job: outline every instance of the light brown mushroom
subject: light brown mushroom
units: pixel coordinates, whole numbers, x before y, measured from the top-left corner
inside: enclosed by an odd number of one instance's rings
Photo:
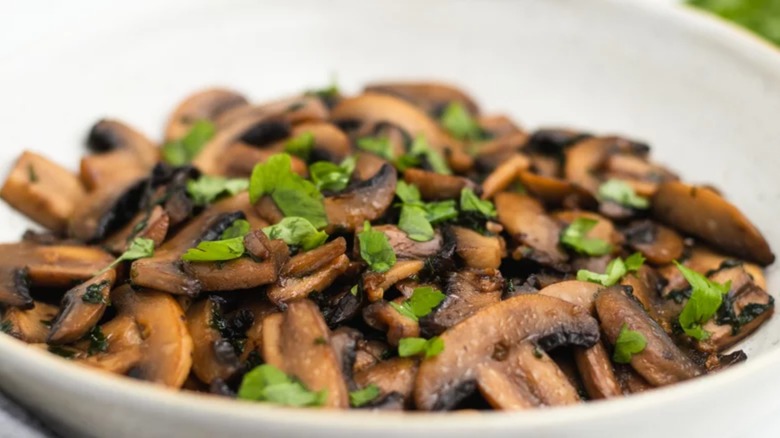
[[[46,341],[50,344],[65,344],[77,341],[89,332],[99,321],[102,317],[109,302],[109,294],[116,279],[116,269],[109,269],[85,282],[68,290],[62,298],[60,311],[51,324],[51,329]]]
[[[324,199],[324,206],[328,222],[325,231],[331,234],[338,231],[352,232],[359,228],[366,221],[372,221],[382,216],[390,206],[395,196],[397,177],[395,169],[388,164],[384,164],[377,173],[369,179],[353,185],[342,192]]]
[[[527,192],[533,196],[540,199],[546,206],[551,207],[579,208],[588,209],[593,208],[597,203],[596,198],[588,191],[569,181],[553,177],[546,176],[526,171],[520,171],[518,177],[519,181]]]
[[[692,186],[676,181],[661,184],[652,200],[653,215],[661,221],[686,233],[696,236],[728,253],[749,261],[765,266],[772,263],[775,257],[761,233],[737,208],[715,192],[705,187]]]
[[[180,102],[169,118],[165,131],[166,142],[180,139],[186,136],[194,123],[200,120],[215,121],[222,114],[231,109],[247,105],[247,99],[242,95],[232,90],[220,88],[210,88],[195,93]]]
[[[339,256],[345,254],[346,250],[346,240],[342,237],[338,237],[332,241],[312,250],[301,252],[294,256],[283,266],[281,275],[289,277],[301,277],[318,270]]]
[[[0,324],[3,332],[18,339],[31,344],[45,342],[49,332],[50,323],[57,314],[59,310],[57,306],[41,302],[34,302],[34,305],[28,309],[24,309],[16,307],[9,307],[4,310]]]
[[[145,353],[143,337],[135,320],[131,316],[123,315],[114,318],[101,326],[101,332],[105,338],[108,346],[105,352],[99,352],[89,355],[89,341],[85,340],[76,344],[81,351],[87,352],[86,355],[81,354],[74,358],[76,362],[105,371],[122,375],[127,374],[143,363]]]
[[[626,243],[631,246],[634,250],[641,252],[644,257],[651,263],[657,265],[662,265],[669,264],[683,256],[685,245],[682,237],[678,233],[671,229],[648,220],[634,221],[626,228],[622,231],[626,238]]]
[[[380,231],[386,235],[391,246],[398,259],[424,259],[436,255],[441,249],[443,242],[441,231],[435,230],[434,237],[430,240],[425,242],[421,242],[410,239],[406,233],[394,225],[378,225],[372,227],[373,230]]]
[[[504,254],[503,241],[497,236],[486,236],[467,228],[456,226],[452,226],[451,231],[455,239],[455,251],[467,267],[477,269],[499,269]]]
[[[499,271],[495,269],[465,269],[459,272],[450,273],[446,276],[444,291],[446,298],[433,312],[421,319],[421,325],[426,334],[436,335],[454,326],[482,309],[499,302],[502,294],[505,282]]]
[[[93,242],[101,240],[108,235],[118,230],[129,222],[139,211],[143,197],[147,188],[147,175],[138,175],[134,178],[123,180],[114,184],[104,186],[92,192],[79,203],[73,211],[68,224],[68,235],[78,240],[86,242]]]
[[[525,156],[521,154],[515,154],[507,159],[488,175],[482,184],[482,199],[490,199],[499,192],[507,189],[511,184],[517,180],[519,173],[529,168],[530,164],[530,160]]]
[[[158,147],[143,134],[131,127],[117,120],[105,119],[99,121],[92,127],[87,140],[87,146],[96,153],[82,158],[80,168],[81,180],[88,189],[92,191],[99,189],[103,190],[115,186],[122,186],[129,182],[146,176],[160,159],[160,153]]]
[[[219,329],[219,318],[223,318],[221,302],[212,296],[194,303],[186,312],[186,327],[193,340],[192,361],[192,372],[203,382],[209,384],[218,379],[225,381],[234,375],[240,368],[240,362],[234,348],[227,339],[223,337]]]
[[[0,191],[0,197],[11,206],[36,222],[56,233],[61,233],[65,231],[70,217],[85,195],[85,190],[78,178],[71,172],[35,153],[25,151],[16,161]]]
[[[599,339],[598,323],[583,309],[558,299],[539,295],[521,295],[485,308],[443,333],[440,338],[444,344],[444,349],[439,355],[427,359],[422,362],[416,381],[414,396],[417,408],[425,410],[441,410],[454,406],[465,394],[461,390],[464,385],[468,385],[477,378],[480,367],[495,361],[493,357],[496,349],[511,350],[526,341],[536,342],[542,349],[549,350],[562,345],[591,346]]]
[[[102,246],[106,248],[115,254],[121,254],[127,249],[129,244],[134,238],[139,237],[150,239],[154,242],[154,247],[159,247],[162,243],[167,235],[170,224],[170,218],[163,207],[156,205],[149,211],[145,211],[138,214],[135,218],[122,228],[110,236],[104,241]]]
[[[438,116],[448,104],[455,102],[460,103],[467,111],[473,115],[479,114],[479,108],[475,101],[465,92],[451,85],[439,82],[386,82],[370,84],[365,87],[365,92],[387,94],[403,99],[419,107],[431,116]]]
[[[493,137],[472,146],[476,151],[475,159],[477,167],[481,169],[493,170],[513,157],[523,150],[528,141],[528,134],[523,131],[501,132],[508,130],[489,126],[480,121],[480,125],[487,134]]]
[[[364,308],[363,313],[363,318],[368,326],[386,333],[387,341],[390,346],[397,347],[401,338],[420,337],[420,328],[418,322],[408,317],[403,315],[386,301],[377,301]],[[405,299],[405,297],[400,297],[393,301],[400,306]]]
[[[400,281],[411,277],[419,273],[424,267],[424,262],[421,260],[402,260],[396,262],[389,270],[383,273],[369,271],[363,274],[363,288],[369,301],[374,302],[383,299],[385,291]]]
[[[320,269],[302,277],[291,277],[281,276],[274,285],[269,286],[266,292],[269,300],[278,305],[306,297],[310,294],[316,291],[323,291],[341,276],[347,269],[349,265],[349,258],[345,255],[340,255],[323,266]]]
[[[404,180],[418,188],[423,199],[428,201],[452,199],[458,199],[462,190],[466,188],[476,189],[476,185],[468,179],[463,177],[451,175],[447,175],[416,168],[409,168],[404,173]]]
[[[376,385],[380,391],[380,396],[386,394],[397,393],[401,395],[405,401],[405,404],[410,404],[416,375],[418,370],[418,364],[414,359],[398,357],[379,362],[374,365],[355,373],[354,378],[357,385],[361,387],[367,387],[371,385]]]

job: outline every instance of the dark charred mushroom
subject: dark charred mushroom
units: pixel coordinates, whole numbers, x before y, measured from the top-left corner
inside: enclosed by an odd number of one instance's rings
[[[51,324],[51,330],[47,338],[47,344],[62,344],[74,342],[84,336],[97,324],[104,313],[109,301],[109,294],[116,279],[116,272],[113,268],[93,277],[92,279],[70,289],[63,297],[60,311]]]
[[[478,378],[479,368],[496,360],[492,357],[497,349],[511,350],[526,341],[536,342],[542,349],[548,350],[565,345],[589,347],[599,340],[598,323],[581,308],[558,299],[539,295],[524,295],[515,297],[485,308],[442,334],[441,338],[445,346],[441,354],[423,361],[416,380],[415,393],[416,407],[425,410],[439,410],[454,406],[465,394],[460,390]]]
[[[709,188],[692,186],[679,182],[668,182],[660,185],[652,200],[653,214],[661,221],[682,231],[693,235],[729,253],[764,266],[772,263],[775,257],[761,233],[737,208]]]
[[[395,169],[387,163],[370,179],[360,182],[335,195],[324,198],[324,204],[328,222],[327,232],[344,231],[351,232],[363,225],[364,221],[372,221],[383,215],[390,206],[395,195],[397,177]]]
[[[186,323],[187,329],[193,340],[192,361],[192,372],[203,382],[209,384],[218,379],[225,381],[234,375],[240,368],[239,358],[229,340],[224,338],[220,330],[220,325],[224,323],[221,305],[218,299],[210,297],[196,302],[186,311]]]
[[[215,121],[222,114],[234,108],[248,105],[246,98],[235,91],[218,88],[211,88],[196,93],[189,96],[178,105],[171,116],[165,130],[165,136],[167,141],[177,140],[186,136],[193,124],[200,120]]]

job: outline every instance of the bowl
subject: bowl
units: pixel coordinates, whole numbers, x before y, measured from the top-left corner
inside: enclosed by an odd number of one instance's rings
[[[687,180],[714,183],[760,227],[774,248],[780,248],[780,232],[774,215],[779,211],[780,125],[780,54],[742,31],[694,11],[648,1],[604,0],[452,1],[439,0],[235,2],[143,0],[110,8],[95,6],[101,15],[55,4],[49,16],[75,20],[59,22],[41,38],[6,51],[0,77],[0,120],[4,120],[1,161],[6,168],[24,147],[38,151],[75,169],[87,128],[101,116],[119,117],[158,139],[168,113],[180,98],[201,87],[218,84],[237,88],[258,101],[326,84],[334,73],[345,90],[354,93],[368,79],[436,78],[455,82],[470,90],[489,111],[507,112],[528,127],[566,125],[603,133],[621,133],[650,142],[658,159],[680,172]],[[67,433],[117,437],[145,436],[386,437],[471,437],[481,433],[499,437],[601,437],[623,432],[634,437],[736,435],[778,405],[780,354],[780,318],[774,319],[742,345],[750,357],[747,363],[718,374],[624,399],[518,413],[398,414],[296,410],[176,392],[82,368],[4,336],[0,337],[0,388],[59,425]],[[2,239],[14,241],[29,224],[21,216],[1,206]],[[767,271],[770,287],[780,284],[776,265]]]

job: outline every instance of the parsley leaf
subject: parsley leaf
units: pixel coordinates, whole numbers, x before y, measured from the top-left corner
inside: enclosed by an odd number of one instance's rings
[[[279,369],[269,364],[264,364],[253,369],[244,376],[238,391],[238,398],[247,400],[260,401],[265,401],[282,405],[295,407],[316,406],[322,406],[327,398],[327,391],[311,392],[300,382],[292,379]]]
[[[213,123],[207,120],[198,120],[192,126],[187,134],[183,138],[169,142],[163,145],[161,153],[164,160],[168,163],[174,166],[182,166],[191,162],[200,152],[208,141],[214,136],[216,129]]]
[[[780,45],[780,3],[776,0],[687,0],[688,4],[707,10],[724,18],[735,22],[770,40],[776,44]]]
[[[221,240],[236,238],[243,238],[250,232],[251,228],[250,224],[247,220],[241,219],[237,219],[226,229],[223,232],[220,237]]]
[[[597,225],[598,221],[594,219],[584,217],[580,217],[573,221],[563,232],[560,239],[561,243],[570,248],[578,252],[593,256],[608,254],[612,250],[612,246],[607,242],[600,239],[586,237],[587,233]]]
[[[427,315],[447,297],[441,292],[430,287],[423,287],[415,288],[410,298],[406,300],[400,305],[394,302],[390,302],[391,306],[400,313],[405,316],[416,321]]]
[[[402,201],[402,206],[398,224],[400,229],[404,231],[410,239],[417,241],[430,241],[435,235],[432,224],[455,218],[458,213],[455,207],[455,202],[452,200],[430,203],[422,203],[421,196],[419,190],[415,185],[409,184],[404,181],[398,181],[396,188],[396,194]]]
[[[95,275],[99,275],[111,269],[123,261],[130,261],[153,256],[154,252],[154,241],[148,238],[136,237],[130,243],[129,248],[113,262]]]
[[[103,295],[102,292],[103,289],[111,283],[107,279],[98,283],[92,284],[87,287],[85,292],[82,296],[82,301],[89,304],[107,304],[107,301]]]
[[[364,137],[357,140],[357,147],[362,150],[373,153],[389,161],[394,161],[394,155],[393,146],[388,137]]]
[[[482,200],[469,188],[465,188],[461,191],[460,202],[460,206],[461,210],[467,212],[471,211],[476,212],[487,218],[491,218],[496,217],[496,211],[493,203],[488,200]]]
[[[723,302],[723,295],[728,293],[731,287],[731,281],[721,284],[710,280],[701,274],[682,265],[675,260],[675,264],[692,288],[691,295],[678,318],[680,325],[686,334],[698,340],[708,339],[711,334],[703,329],[702,325],[714,316]]]
[[[181,256],[183,261],[198,262],[223,261],[232,260],[240,257],[245,253],[244,238],[250,231],[250,225],[246,220],[240,219],[233,222],[233,224],[224,231],[220,237],[220,240],[208,241],[202,241],[194,248],[188,249],[186,253]]]
[[[248,189],[249,185],[249,180],[244,178],[238,178],[232,179],[216,176],[203,175],[196,180],[191,179],[187,181],[187,192],[197,206],[204,206],[214,201],[220,196],[224,194],[235,195]]]
[[[589,270],[581,269],[577,272],[577,280],[582,281],[587,281],[600,284],[607,287],[617,284],[623,276],[630,272],[635,272],[641,267],[644,262],[644,257],[639,253],[635,253],[630,256],[624,261],[619,257],[612,260],[607,266],[605,274],[598,274]]]
[[[628,324],[623,324],[615,343],[613,356],[613,360],[617,363],[626,364],[630,363],[632,356],[640,353],[644,350],[647,344],[646,339],[640,332],[628,329]]]
[[[325,190],[334,192],[338,192],[346,188],[356,165],[356,159],[351,156],[344,159],[339,165],[326,161],[319,161],[309,166],[309,172],[314,183],[319,190]]]
[[[427,340],[423,338],[413,337],[409,337],[407,338],[402,338],[399,342],[398,352],[400,357],[409,357],[423,354],[425,358],[428,358],[436,356],[444,350],[444,341],[439,337],[433,337]]]
[[[271,239],[281,239],[288,245],[297,246],[306,251],[320,246],[328,239],[328,234],[323,231],[318,231],[307,219],[300,217],[286,217],[276,224],[263,228],[263,232]]]
[[[325,213],[322,194],[313,183],[302,178],[291,170],[291,157],[286,154],[277,154],[270,157],[266,162],[256,165],[251,175],[249,191],[251,203],[256,203],[263,195],[270,195],[277,206],[285,216],[291,216],[304,217],[318,229],[327,226],[327,217]]]
[[[440,118],[440,122],[448,132],[458,139],[473,141],[479,140],[484,137],[482,129],[476,121],[462,104],[458,102],[451,102],[445,109]]]
[[[350,405],[357,408],[365,405],[373,401],[380,395],[380,391],[379,387],[374,384],[371,384],[366,387],[362,389],[350,392],[349,395]]]
[[[632,186],[621,180],[615,179],[611,179],[599,186],[598,193],[598,197],[604,200],[608,200],[629,207],[636,209],[648,209],[650,204],[648,199],[637,195]]]
[[[413,204],[422,203],[421,199],[421,195],[419,189],[415,185],[406,183],[405,181],[398,181],[396,188],[396,196],[398,196],[404,204]]]
[[[315,136],[310,132],[304,132],[286,141],[284,145],[284,152],[298,157],[307,162],[310,158],[315,142]]]
[[[435,224],[455,218],[459,215],[456,206],[456,202],[453,200],[445,200],[445,201],[425,203],[425,208],[427,215],[427,219],[433,224]]]
[[[331,80],[331,84],[324,88],[310,90],[306,91],[305,95],[312,96],[316,96],[328,101],[338,98],[340,94],[340,90],[338,85],[335,79]]]
[[[404,205],[401,210],[398,225],[400,229],[404,231],[411,240],[422,242],[430,241],[434,238],[435,232],[431,224],[427,218],[427,214],[425,209],[416,205]]]
[[[430,146],[423,135],[418,135],[412,143],[409,152],[395,160],[395,166],[398,170],[403,171],[409,168],[420,166],[424,159],[433,171],[440,174],[450,175],[452,172],[442,154]]]
[[[100,327],[96,325],[89,331],[86,337],[90,342],[88,349],[88,355],[90,356],[94,355],[98,353],[103,353],[107,351],[109,346],[108,341],[106,337],[103,333]]]
[[[368,265],[370,270],[381,273],[388,271],[396,262],[396,256],[392,247],[387,237],[383,232],[372,230],[370,224],[367,220],[364,224],[364,228],[358,235],[360,254],[362,258]]]

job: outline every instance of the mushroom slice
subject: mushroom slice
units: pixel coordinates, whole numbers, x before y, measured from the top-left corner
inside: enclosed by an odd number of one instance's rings
[[[662,265],[669,264],[682,257],[685,246],[683,239],[678,233],[671,229],[648,220],[632,222],[623,232],[626,238],[626,243],[631,246],[634,250],[641,252],[644,257],[651,263],[657,265]]]
[[[593,346],[586,349],[578,348],[574,350],[574,358],[586,391],[592,399],[602,399],[622,396],[622,391],[619,380],[617,378],[609,355],[601,340]]]
[[[71,172],[35,153],[25,151],[17,160],[0,190],[0,197],[11,206],[39,224],[57,233],[61,233],[67,229],[68,220],[85,195],[85,190],[78,178]]]
[[[553,207],[578,208],[589,209],[597,206],[597,200],[591,193],[584,189],[569,181],[557,178],[541,175],[526,171],[521,171],[517,178],[528,193],[541,200],[546,206]]]
[[[443,242],[442,234],[436,229],[434,236],[431,240],[424,242],[420,242],[410,239],[406,233],[394,225],[378,225],[371,228],[375,230],[383,232],[388,238],[389,243],[398,259],[425,259],[435,255],[441,250]]]
[[[658,294],[661,289],[662,279],[653,269],[648,266],[642,266],[638,272],[625,275],[621,281],[621,285],[632,287],[632,296],[637,299],[648,313],[652,319],[656,321],[668,334],[672,335],[674,330],[676,320],[682,310],[682,303],[678,302],[673,299],[664,299]]]
[[[122,254],[128,247],[130,242],[137,237],[141,237],[151,239],[154,243],[154,247],[159,247],[162,243],[167,235],[170,223],[170,219],[168,215],[161,206],[157,205],[147,212],[141,212],[134,219],[121,229],[107,238],[103,246],[115,254]]]
[[[418,322],[399,313],[389,302],[383,301],[378,301],[366,307],[363,311],[363,319],[369,326],[378,330],[386,332],[387,341],[392,347],[397,347],[401,338],[415,337],[419,337],[420,333],[420,328]],[[405,297],[401,297],[395,300],[395,303],[400,305],[405,299]]]
[[[4,310],[0,328],[2,332],[28,343],[44,343],[49,333],[49,325],[59,310],[56,306],[41,302],[34,302],[34,306],[28,309],[24,309],[16,307],[9,307]]]
[[[549,356],[530,341],[525,341],[506,351],[496,350],[490,360],[479,364],[476,378],[479,391],[492,407],[503,410],[519,410],[542,406],[558,406],[578,403],[581,399],[567,377]]]
[[[716,318],[704,324],[703,329],[711,334],[707,339],[696,342],[697,348],[705,352],[718,353],[725,351],[751,334],[770,318],[774,311],[774,299],[765,291],[756,285],[750,276],[741,265],[729,268],[722,269],[710,275],[710,280],[723,284],[731,280],[731,288],[727,294]]]
[[[234,375],[240,368],[239,358],[230,342],[221,335],[219,328],[219,320],[223,317],[220,303],[218,299],[213,297],[209,297],[192,304],[186,313],[186,323],[188,331],[193,340],[192,363],[192,371],[202,382],[210,384],[218,379],[225,381]]]
[[[467,111],[473,115],[479,114],[478,104],[465,92],[449,84],[429,82],[389,82],[371,84],[365,87],[365,92],[387,94],[403,99],[417,106],[432,116],[438,116],[448,104],[455,102],[459,103],[465,107]]]
[[[29,270],[25,267],[4,266],[6,267],[0,267],[0,303],[13,308],[28,309],[33,309],[34,303],[29,288]],[[0,245],[0,248],[6,249],[13,243],[6,245]]]
[[[145,177],[159,160],[159,148],[142,133],[117,120],[104,119],[97,122],[90,131],[87,144],[96,154],[87,156],[82,159],[80,169],[82,182],[90,190],[104,189],[119,185]]]
[[[255,296],[249,296],[243,301],[239,307],[248,311],[252,316],[252,323],[245,333],[246,339],[243,350],[240,356],[240,361],[242,364],[258,362],[260,357],[262,357],[263,347],[263,333],[264,319],[269,316],[278,313],[278,308],[263,298],[262,300]]]
[[[610,152],[614,150],[615,142],[615,138],[603,137],[591,137],[580,141],[565,150],[565,158],[564,175],[567,180],[585,189],[594,194],[597,193],[600,185],[600,180],[595,174],[598,168],[605,162],[608,157]]]
[[[186,318],[179,303],[167,293],[146,289],[135,292],[130,286],[124,285],[111,292],[112,301],[118,310],[118,317],[127,316],[133,319],[139,328],[143,341],[143,358],[139,363],[137,368],[138,376],[142,379],[176,388],[180,388],[189,375],[192,362],[193,342],[185,324]]]
[[[637,331],[643,335],[647,342],[645,349],[641,352],[633,355],[631,359],[631,366],[653,386],[662,386],[675,383],[696,377],[703,374],[703,370],[686,356],[659,325],[654,321],[637,302],[625,294],[622,287],[616,286],[602,290],[597,296],[595,304],[602,328],[607,340],[614,345],[623,326],[627,325],[628,329]]]
[[[559,245],[560,234],[562,230],[562,226],[546,214],[543,207],[536,199],[523,194],[504,192],[497,194],[494,200],[498,216],[498,220],[505,228],[515,241],[522,245],[523,250],[520,256],[529,258],[543,264],[555,267],[562,265],[568,260],[568,256]]]
[[[771,264],[775,257],[761,233],[737,208],[709,188],[692,186],[680,182],[674,181],[661,184],[652,200],[653,215],[661,221],[689,234],[696,236],[728,253],[764,266]]]
[[[325,231],[329,234],[339,231],[352,232],[361,226],[366,220],[371,221],[381,217],[390,206],[395,195],[397,176],[395,169],[390,164],[384,164],[377,173],[369,179],[353,185],[342,192],[324,199],[324,206],[328,221],[328,226]]]
[[[97,275],[88,281],[72,288],[66,292],[62,300],[60,311],[51,324],[51,330],[47,338],[46,342],[50,344],[65,344],[77,341],[90,331],[97,324],[104,313],[109,301],[109,294],[116,279],[116,269],[110,269],[105,272]]]
[[[517,179],[519,172],[523,171],[529,168],[530,164],[530,160],[525,156],[520,154],[517,154],[507,159],[501,164],[491,173],[485,179],[482,184],[482,199],[489,199],[496,195],[497,193],[506,189]]]
[[[245,290],[274,283],[278,278],[278,273],[281,267],[277,261],[273,259],[257,262],[249,258],[240,258],[224,262],[193,262],[184,264],[183,270],[200,284],[200,290],[209,292],[218,291]]]
[[[214,121],[223,113],[234,108],[249,104],[244,96],[234,91],[220,88],[210,88],[190,95],[177,106],[170,118],[165,130],[166,141],[172,141],[182,138],[187,135],[194,123],[200,120]]]
[[[143,198],[147,191],[149,181],[145,175],[129,180],[125,180],[120,183],[104,186],[92,192],[80,203],[76,206],[69,221],[68,230],[68,235],[83,242],[95,242],[118,230],[133,218],[140,209]]]
[[[108,347],[105,352],[99,352],[93,355],[77,355],[74,360],[79,363],[116,374],[125,375],[142,362],[144,356],[142,335],[134,319],[126,315],[114,318],[101,326],[101,331],[106,340]],[[75,344],[80,351],[89,351],[89,341],[85,340]]]
[[[540,290],[538,294],[557,298],[563,300],[581,307],[591,313],[595,310],[594,305],[595,295],[604,287],[599,284],[575,280],[566,280],[549,285]]]
[[[619,364],[615,366],[615,371],[622,391],[625,395],[641,393],[650,390],[654,389],[654,386],[649,383],[629,365],[621,365]]]
[[[306,297],[313,292],[318,291],[323,291],[345,272],[349,265],[349,258],[345,255],[340,255],[316,271],[304,277],[289,277],[281,276],[276,283],[268,287],[267,292],[267,296],[273,303],[277,305]]]
[[[676,180],[679,178],[664,167],[652,163],[648,161],[646,156],[630,151],[623,152],[610,155],[604,164],[605,178],[613,178],[620,179],[631,185],[638,195],[650,197],[654,194],[660,182]]]
[[[493,138],[480,143],[474,146],[477,148],[476,155],[477,166],[481,169],[495,169],[508,160],[517,155],[520,150],[524,148],[528,141],[528,135],[522,131],[515,131],[506,133],[495,133]],[[486,129],[489,133],[494,131],[490,129]],[[482,123],[484,130],[486,126]]]
[[[481,270],[470,269],[450,274],[446,277],[445,290],[446,298],[433,312],[422,318],[420,324],[426,334],[438,334],[454,326],[482,309],[499,302],[504,288],[504,280],[497,269],[487,269]]]
[[[311,161],[328,161],[339,163],[351,154],[351,145],[349,137],[340,129],[334,124],[323,122],[308,122],[296,125],[291,132],[290,138],[294,138],[301,135],[311,135],[313,138],[312,154]],[[277,147],[283,151],[285,141],[270,148]]]
[[[588,232],[588,237],[602,240],[611,244],[614,252],[618,251],[623,243],[624,237],[615,227],[612,221],[596,213],[572,210],[553,212],[552,217],[562,222],[567,226],[578,219],[583,218],[594,220],[598,223]]]
[[[419,367],[415,360],[408,358],[401,358],[399,357],[380,362],[372,366],[355,373],[354,378],[356,384],[360,387],[367,387],[371,385],[376,385],[380,390],[380,394],[386,394],[397,393],[402,396],[406,404],[410,404],[415,379]]]
[[[468,179],[460,176],[447,175],[421,169],[413,168],[409,168],[404,173],[404,180],[408,183],[416,186],[420,191],[421,197],[426,200],[441,200],[459,198],[462,189],[467,188],[476,188],[476,185]]]
[[[400,128],[411,138],[423,135],[431,147],[448,159],[451,168],[457,172],[467,171],[473,162],[470,156],[463,151],[460,143],[443,132],[440,128],[430,117],[417,107],[401,99],[392,96],[375,93],[366,93],[359,96],[342,100],[331,110],[331,119],[337,124],[352,123],[356,122],[360,125],[370,125],[385,124]]]
[[[328,391],[324,407],[344,409],[348,408],[348,391],[337,356],[330,342],[331,334],[317,306],[309,300],[304,299],[290,302],[283,313],[264,319],[264,337],[263,348],[265,361],[301,381],[311,391]]]
[[[507,116],[498,114],[494,115],[485,115],[477,117],[477,122],[484,132],[488,133],[493,138],[499,137],[510,134],[521,132],[523,132],[522,128],[519,126]]]
[[[511,350],[526,341],[536,342],[542,349],[549,350],[566,344],[589,348],[599,340],[599,325],[584,309],[561,300],[540,295],[520,295],[487,307],[444,332],[440,338],[444,344],[444,349],[439,355],[424,360],[417,375],[414,395],[417,408],[425,410],[442,410],[455,406],[466,394],[461,389],[465,386],[473,385],[480,367],[492,361],[496,349]]]
[[[503,245],[499,237],[495,236],[486,236],[467,228],[457,226],[453,226],[451,230],[456,242],[455,251],[467,267],[477,269],[499,269],[504,251]]]
[[[288,277],[301,277],[318,270],[346,252],[346,241],[343,237],[339,237],[324,245],[314,249],[300,253],[293,257],[286,263],[282,269],[281,275]]]
[[[385,291],[398,282],[413,276],[419,273],[423,269],[425,264],[422,260],[401,260],[394,264],[388,271],[381,273],[369,271],[363,275],[363,286],[369,301],[373,302],[381,300],[384,296]]]

